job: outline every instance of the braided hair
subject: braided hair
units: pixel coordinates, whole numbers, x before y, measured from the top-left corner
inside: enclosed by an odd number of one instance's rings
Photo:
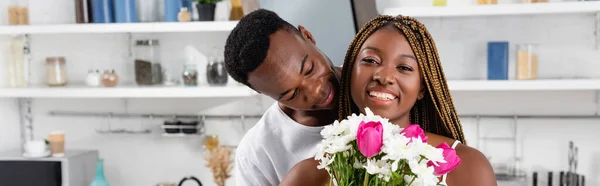
[[[339,119],[341,120],[354,113],[360,112],[357,107],[353,102],[350,96],[351,75],[355,60],[358,53],[363,44],[369,36],[379,29],[388,26],[392,25],[405,35],[417,59],[420,71],[424,80],[426,87],[426,94],[424,98],[415,103],[410,112],[410,122],[419,124],[425,131],[458,140],[466,144],[461,124],[453,103],[446,81],[435,44],[431,36],[424,25],[413,18],[400,15],[396,17],[383,15],[375,18],[371,20],[362,27],[352,41],[347,51],[342,71],[341,88],[339,103]]]

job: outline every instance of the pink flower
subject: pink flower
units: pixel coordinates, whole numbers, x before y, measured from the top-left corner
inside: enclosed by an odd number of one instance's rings
[[[430,161],[427,165],[430,166],[434,166],[434,172],[436,176],[440,176],[448,173],[454,169],[460,164],[461,160],[457,154],[456,153],[455,149],[451,148],[448,144],[444,142],[435,148],[439,148],[443,149],[443,156],[446,162],[447,163],[443,163],[437,162],[437,166]]]
[[[410,142],[408,143],[412,142],[412,138],[416,138],[420,137],[423,143],[426,143],[428,139],[427,140],[427,135],[426,137],[424,131],[419,125],[415,124],[411,124],[402,130],[401,133],[404,133],[404,136],[410,139]]]
[[[360,123],[357,132],[357,137],[356,135],[358,149],[365,157],[370,158],[376,155],[380,152],[382,146],[383,140],[383,125],[379,122],[375,122],[371,121],[366,123],[364,121]]]

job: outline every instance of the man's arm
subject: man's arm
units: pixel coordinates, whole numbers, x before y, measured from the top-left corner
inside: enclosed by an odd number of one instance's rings
[[[264,174],[253,162],[249,161],[246,157],[242,156],[238,156],[236,152],[235,165],[235,174],[236,186],[267,186],[271,184],[264,175]]]

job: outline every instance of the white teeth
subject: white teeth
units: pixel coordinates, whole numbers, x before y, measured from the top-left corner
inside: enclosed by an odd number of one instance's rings
[[[378,99],[385,100],[391,100],[395,99],[395,96],[392,95],[388,93],[379,92],[373,91],[369,91],[369,95]]]

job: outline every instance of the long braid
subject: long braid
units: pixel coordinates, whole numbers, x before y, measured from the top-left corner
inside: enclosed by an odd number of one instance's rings
[[[410,112],[410,122],[419,124],[425,131],[452,138],[466,143],[464,136],[462,127],[451,97],[435,43],[424,25],[413,18],[400,15],[396,17],[390,16],[379,16],[371,20],[361,28],[349,46],[346,54],[342,72],[339,106],[339,119],[341,120],[358,111],[350,96],[351,73],[357,56],[361,47],[365,41],[372,33],[385,26],[392,25],[404,34],[408,41],[417,59],[420,71],[424,80],[426,87],[426,94],[422,99],[417,101]]]

